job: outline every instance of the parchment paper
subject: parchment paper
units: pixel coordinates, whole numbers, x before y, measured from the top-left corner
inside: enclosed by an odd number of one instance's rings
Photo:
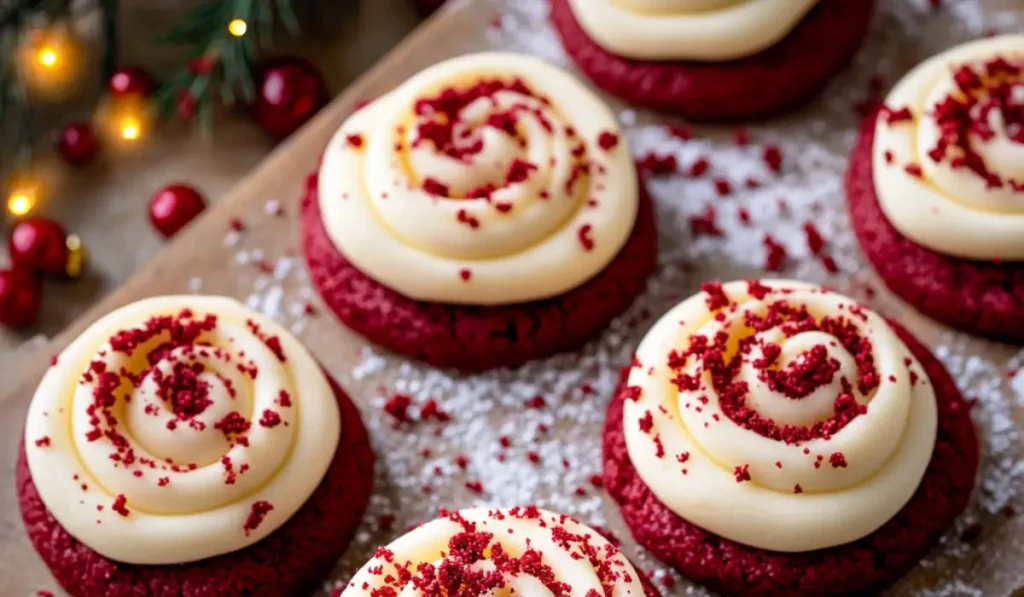
[[[671,595],[706,595],[636,550],[612,506],[590,478],[600,470],[600,429],[609,393],[639,338],[658,315],[707,280],[763,276],[765,234],[786,247],[784,275],[830,284],[902,322],[935,350],[974,402],[973,415],[980,432],[983,455],[977,487],[969,509],[926,561],[890,591],[890,595],[1003,596],[1024,585],[1024,524],[1021,479],[1024,475],[1024,375],[1015,375],[1024,355],[1015,348],[959,334],[919,315],[884,290],[862,258],[850,233],[842,193],[842,176],[859,119],[856,106],[893,83],[912,65],[937,51],[990,30],[1021,31],[1020,5],[1013,0],[944,0],[936,11],[927,0],[882,0],[867,43],[850,70],[836,80],[815,104],[782,120],[746,126],[752,143],[740,147],[731,128],[695,127],[695,139],[683,143],[664,132],[664,117],[632,110],[614,101],[636,155],[673,153],[683,165],[705,155],[712,161],[712,175],[698,180],[662,176],[648,181],[658,203],[662,263],[645,296],[604,334],[579,352],[530,364],[519,370],[458,377],[388,355],[345,330],[318,304],[297,254],[296,217],[303,176],[311,170],[330,135],[358,101],[376,96],[430,63],[466,52],[497,48],[531,52],[561,63],[567,62],[546,20],[546,0],[481,0],[454,2],[327,109],[306,130],[281,147],[216,207],[125,285],[29,359],[23,380],[3,380],[0,460],[7,489],[0,497],[0,596],[58,589],[23,534],[13,486],[13,464],[26,406],[48,359],[89,323],[112,308],[151,295],[190,292],[235,296],[289,326],[359,403],[379,454],[377,488],[361,531],[324,590],[349,578],[377,545],[391,541],[411,525],[433,518],[438,508],[536,503],[610,529],[634,558]],[[434,397],[452,420],[398,426],[381,407],[396,392],[410,395],[418,403]],[[809,220],[821,231],[840,272],[833,274],[809,251],[802,226]],[[690,219],[714,205],[722,237],[694,236]],[[785,157],[781,175],[769,174],[760,156],[764,143],[778,143]],[[711,180],[728,178],[735,192],[718,198]],[[229,222],[237,216],[246,224],[243,233],[231,232]],[[758,189],[745,188],[747,179],[758,180]]]

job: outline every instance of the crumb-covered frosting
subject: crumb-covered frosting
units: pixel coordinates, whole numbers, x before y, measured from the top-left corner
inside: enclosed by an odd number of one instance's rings
[[[107,558],[131,564],[169,564],[190,562],[241,549],[261,540],[287,521],[315,491],[333,458],[340,436],[340,416],[334,395],[323,372],[302,345],[278,324],[230,299],[217,297],[174,296],[148,299],[123,307],[98,320],[56,357],[31,402],[25,430],[25,447],[32,478],[46,507],[69,534]]]
[[[931,457],[936,435],[937,409],[933,389],[919,363],[880,316],[847,297],[801,282],[773,280],[705,284],[703,291],[681,303],[658,321],[641,343],[627,381],[624,429],[630,459],[645,483],[662,502],[681,517],[720,536],[757,548],[789,552],[808,551],[847,543],[870,534],[897,513],[915,492]]]
[[[1024,35],[1006,35],[965,43],[924,61],[904,77],[890,93],[876,124],[873,157],[874,186],[880,203],[890,222],[906,237],[939,253],[979,260],[1024,260],[1024,70]]]
[[[610,52],[629,58],[651,60],[690,60],[715,62],[732,60],[752,55],[770,47],[786,36],[816,4],[818,0],[570,0],[574,15],[591,38]]]
[[[345,587],[340,597],[389,595],[396,597],[436,595],[512,595],[582,597],[642,597],[645,593],[637,572],[616,547],[592,529],[567,516],[529,506],[504,509],[477,508],[455,512],[442,512],[440,518],[416,528],[386,547],[379,548],[374,556]]]
[[[623,135],[613,113],[599,98],[571,75],[539,59],[518,54],[486,53],[464,56],[434,65],[352,115],[329,143],[320,171],[318,194],[325,227],[335,246],[359,269],[382,284],[409,297],[432,302],[487,305],[516,303],[557,296],[582,284],[602,270],[622,248],[632,230],[638,208],[638,178]]]

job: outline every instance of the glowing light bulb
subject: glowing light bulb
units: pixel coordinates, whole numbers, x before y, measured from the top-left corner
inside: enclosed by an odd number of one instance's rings
[[[247,24],[244,20],[235,18],[228,25],[228,29],[231,34],[236,37],[241,37],[245,35],[247,31]]]
[[[130,118],[126,118],[121,124],[120,133],[122,138],[129,141],[136,141],[141,135],[141,128],[137,120]]]
[[[37,60],[40,65],[47,68],[53,68],[58,64],[59,60],[57,52],[53,48],[45,47],[39,50],[37,54]]]
[[[21,191],[14,191],[8,199],[8,209],[11,214],[18,217],[23,216],[29,213],[35,204],[33,197],[29,193]]]

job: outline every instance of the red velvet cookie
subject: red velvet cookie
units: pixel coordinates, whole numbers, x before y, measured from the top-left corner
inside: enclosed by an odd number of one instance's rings
[[[318,172],[309,180],[301,208],[300,237],[311,278],[327,305],[346,325],[381,346],[435,366],[471,370],[514,366],[579,346],[623,312],[643,290],[657,258],[653,209],[615,114],[596,94],[570,73],[540,59],[517,53],[468,54],[433,65],[348,117],[327,146]]]
[[[519,595],[547,594],[626,595],[656,597],[660,594],[612,542],[595,530],[569,516],[540,509],[533,505],[509,508],[473,508],[457,511],[442,510],[436,519],[415,527],[399,539],[377,550],[372,558],[344,585],[333,592],[333,597],[363,597],[404,594],[414,587],[424,595],[486,595],[496,591]]]
[[[346,325],[375,343],[395,352],[409,355],[436,367],[453,367],[465,370],[482,370],[519,364],[580,346],[625,310],[644,289],[656,263],[657,241],[652,201],[642,184],[640,188],[640,211],[631,236],[618,255],[602,272],[581,286],[559,297],[521,304],[484,307],[431,303],[410,299],[378,283],[358,270],[335,247],[324,229],[317,194],[317,177],[314,173],[307,181],[300,222],[302,247],[312,279],[325,303]]]
[[[599,87],[635,105],[679,114],[688,118],[706,120],[738,120],[771,116],[789,109],[810,99],[822,89],[831,77],[843,69],[860,46],[867,32],[873,7],[872,0],[822,0],[781,42],[752,56],[723,62],[633,60],[609,52],[589,37],[575,16],[568,0],[551,0],[551,19],[566,50],[583,72]]]
[[[923,313],[938,320],[970,332],[1011,340],[1024,340],[1024,266],[1018,262],[975,261],[938,253],[907,239],[890,222],[881,208],[875,187],[872,154],[878,114],[865,119],[857,144],[852,153],[846,181],[846,193],[853,230],[866,256],[889,289]]]
[[[359,526],[372,489],[374,456],[358,410],[342,389],[331,380],[331,384],[341,411],[342,441],[324,479],[303,507],[277,531],[251,547],[224,555],[182,565],[148,566],[124,564],[105,558],[77,540],[61,527],[44,505],[31,478],[22,441],[16,469],[16,479],[20,510],[30,539],[58,582],[73,596],[92,597],[99,595],[118,597],[145,595],[155,597],[188,597],[220,595],[298,595],[312,592],[333,568]]]
[[[628,455],[623,427],[624,404],[632,395],[625,382],[630,370],[623,370],[622,381],[609,406],[603,435],[604,481],[610,495],[617,502],[634,538],[657,558],[679,570],[686,577],[728,595],[799,596],[873,594],[898,580],[932,549],[967,504],[974,482],[978,459],[977,439],[966,402],[940,362],[906,330],[893,323],[893,330],[920,363],[934,387],[938,409],[938,432],[933,454],[917,491],[899,513],[875,532],[851,543],[802,553],[786,553],[754,548],[714,535],[678,516],[658,499],[641,478]]]

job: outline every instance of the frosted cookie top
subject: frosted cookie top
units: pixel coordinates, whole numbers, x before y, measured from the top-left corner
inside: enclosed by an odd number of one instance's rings
[[[732,60],[752,55],[771,47],[784,38],[816,4],[818,0],[569,0],[575,16],[590,38],[610,52],[624,57],[645,60],[690,60],[714,62]]]
[[[519,54],[489,53],[463,56],[432,66],[351,116],[330,142],[319,173],[319,200],[325,229],[340,252],[366,275],[410,298],[433,302],[486,305],[518,303],[560,295],[579,286],[601,271],[620,251],[632,231],[638,208],[638,180],[621,128],[609,108],[573,76],[541,60]]]
[[[626,391],[624,430],[630,460],[654,495],[679,516],[715,534],[746,545],[775,551],[802,552],[843,544],[868,535],[894,516],[913,496],[930,461],[936,437],[937,407],[932,387],[921,366],[883,318],[849,298],[800,282],[774,280],[704,284],[704,290],[678,305],[657,322],[639,346]]]
[[[168,564],[189,562],[238,550],[258,542],[283,524],[305,503],[323,478],[340,440],[340,415],[332,388],[316,362],[294,337],[276,323],[230,299],[216,297],[174,296],[148,299],[123,307],[98,320],[56,357],[31,402],[26,425],[25,444],[31,476],[47,509],[72,536],[107,558],[131,564]]]
[[[386,547],[379,548],[374,558],[367,563],[346,586],[340,597],[383,595],[407,596],[453,594],[505,595],[590,597],[594,595],[621,597],[643,597],[645,593],[637,572],[618,549],[592,529],[570,518],[530,506],[491,510],[480,508],[441,514],[440,518],[416,528]]]
[[[872,159],[876,194],[889,221],[906,237],[938,253],[979,260],[1024,260],[1024,51],[1024,35],[1006,35],[966,43],[942,53],[918,65],[899,82],[887,98],[876,125]]]

